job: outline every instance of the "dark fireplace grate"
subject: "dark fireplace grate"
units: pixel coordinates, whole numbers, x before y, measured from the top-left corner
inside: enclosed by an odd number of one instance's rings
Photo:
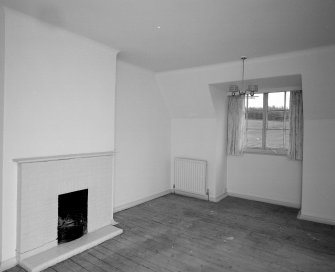
[[[80,237],[87,233],[87,208],[88,190],[87,189],[64,194],[58,196],[58,244],[63,243],[71,241]]]

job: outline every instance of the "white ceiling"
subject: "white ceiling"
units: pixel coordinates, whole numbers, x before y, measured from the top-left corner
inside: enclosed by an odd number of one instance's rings
[[[225,62],[230,61],[239,61],[241,55],[245,55],[251,58],[293,51],[326,45],[335,44],[335,0],[0,0],[6,6],[20,11],[52,24],[62,27],[122,51],[118,57],[128,62],[156,71],[164,71]]]

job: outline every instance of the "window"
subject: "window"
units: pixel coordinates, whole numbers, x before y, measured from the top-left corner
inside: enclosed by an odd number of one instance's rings
[[[288,149],[289,139],[289,106],[290,92],[275,92],[271,93],[266,93],[258,94],[253,97],[247,95],[246,104],[246,120],[247,148],[246,152],[257,152],[275,154],[286,154]]]

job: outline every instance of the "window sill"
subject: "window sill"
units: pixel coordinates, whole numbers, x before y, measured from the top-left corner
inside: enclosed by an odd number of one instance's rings
[[[270,149],[252,148],[248,148],[244,150],[244,153],[251,154],[271,155],[280,156],[287,156],[287,150],[283,149]]]

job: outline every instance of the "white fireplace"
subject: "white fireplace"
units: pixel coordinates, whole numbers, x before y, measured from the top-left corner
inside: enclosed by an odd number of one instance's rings
[[[100,153],[95,153],[47,157],[19,159],[14,160],[18,165],[18,217],[17,240],[17,255],[19,263],[23,263],[30,258],[48,251],[63,245],[58,245],[57,235],[58,217],[58,199],[60,195],[81,190],[87,190],[87,235],[97,232],[105,227],[113,224],[113,171],[114,159],[113,152],[104,152]],[[62,260],[58,259],[48,264],[50,265]],[[123,231],[113,227],[117,230],[117,235]],[[28,268],[32,271],[37,271],[39,270]],[[68,243],[76,244],[78,241]],[[113,237],[114,234],[105,237]],[[69,257],[68,252],[65,256]],[[103,242],[100,238],[99,242]],[[79,252],[75,250],[75,254]]]

